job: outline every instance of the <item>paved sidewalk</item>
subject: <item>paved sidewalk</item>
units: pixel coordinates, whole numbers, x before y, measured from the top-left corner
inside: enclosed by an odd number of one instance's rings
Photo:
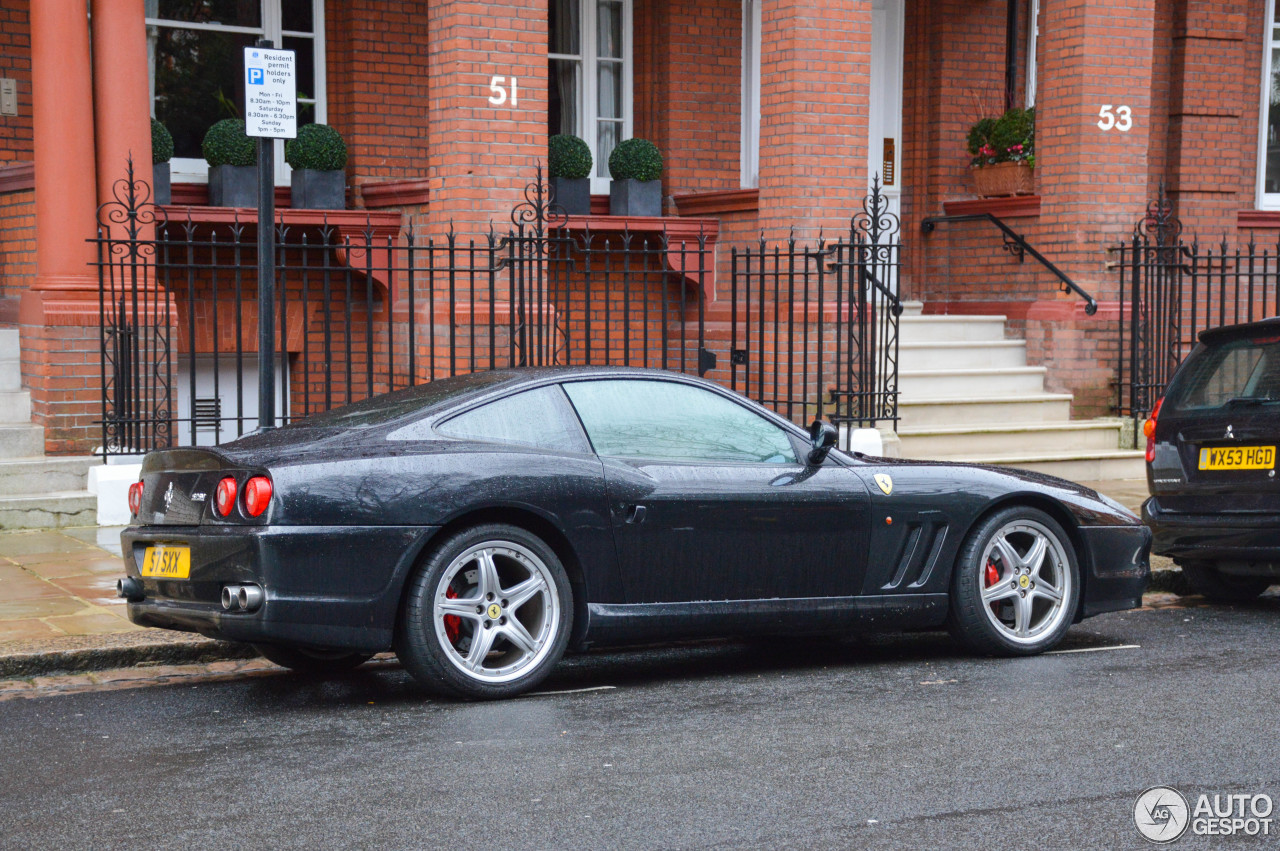
[[[192,634],[136,626],[128,620],[124,601],[116,597],[115,583],[123,574],[119,535],[122,527],[86,527],[73,529],[0,532],[0,678],[33,676],[64,671],[98,670],[147,663],[184,664],[248,658],[254,654],[247,646],[214,641]],[[1087,483],[1136,511],[1147,494],[1145,480]],[[1178,590],[1173,572],[1165,571],[1152,590]],[[1153,569],[1171,567],[1167,559],[1153,558]]]

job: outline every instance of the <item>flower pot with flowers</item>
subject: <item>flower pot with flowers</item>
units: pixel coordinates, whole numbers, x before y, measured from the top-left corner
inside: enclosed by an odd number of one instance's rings
[[[984,118],[973,125],[968,134],[967,142],[975,193],[982,197],[991,197],[1032,194],[1034,190],[1033,168],[1035,164],[1034,109],[1013,108],[998,118]]]

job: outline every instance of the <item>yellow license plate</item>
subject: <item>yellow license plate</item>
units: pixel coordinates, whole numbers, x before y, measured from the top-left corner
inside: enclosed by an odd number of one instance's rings
[[[1275,465],[1276,446],[1240,446],[1231,447],[1201,448],[1199,456],[1199,470],[1252,470],[1273,469]]]
[[[162,544],[146,548],[141,571],[141,576],[171,579],[188,579],[190,574],[190,548],[184,545]]]

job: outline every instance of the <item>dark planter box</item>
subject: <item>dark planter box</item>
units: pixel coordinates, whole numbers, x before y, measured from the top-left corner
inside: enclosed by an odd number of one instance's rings
[[[158,205],[167,205],[171,203],[171,170],[169,162],[153,163],[153,202]]]
[[[559,204],[568,215],[589,215],[591,195],[590,186],[590,178],[575,178],[551,177],[552,203]]]
[[[632,179],[614,180],[610,183],[610,215],[619,216],[643,216],[656,217],[662,215],[662,180],[639,181]]]
[[[210,206],[219,207],[257,207],[257,166],[242,166],[220,165],[209,169],[208,189]]]
[[[297,209],[325,209],[338,210],[345,209],[345,172],[341,170],[331,170],[293,169],[291,176],[291,207]]]

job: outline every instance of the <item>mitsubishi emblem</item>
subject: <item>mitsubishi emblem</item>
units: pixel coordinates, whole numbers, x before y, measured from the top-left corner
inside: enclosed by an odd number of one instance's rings
[[[166,512],[169,510],[174,495],[173,490],[173,484],[171,480],[163,498]]]
[[[1233,433],[1233,429],[1232,425],[1228,424],[1226,428],[1226,432],[1223,439],[1235,439],[1235,435]]]

